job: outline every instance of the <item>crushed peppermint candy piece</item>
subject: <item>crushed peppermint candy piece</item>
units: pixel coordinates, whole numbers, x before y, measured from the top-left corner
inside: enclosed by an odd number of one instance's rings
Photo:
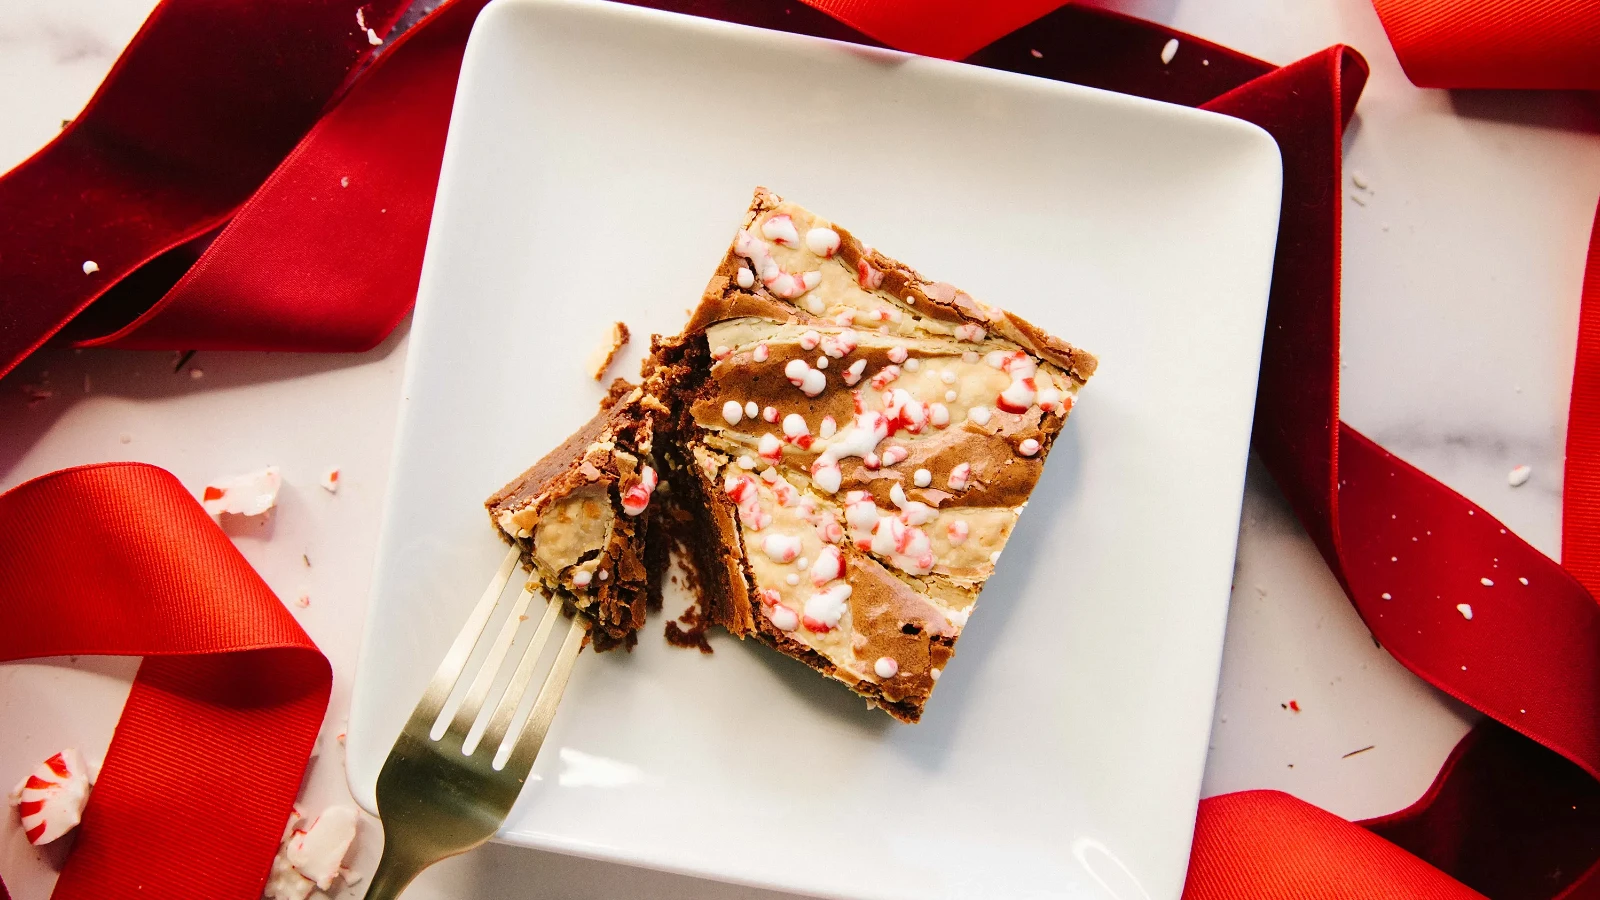
[[[638,482],[627,490],[622,496],[621,503],[624,513],[630,517],[642,514],[649,505],[652,495],[658,483],[657,473],[650,465],[641,466]]]
[[[761,229],[763,236],[777,244],[793,248],[799,246],[800,238],[796,227],[791,217],[786,214],[779,214],[769,218],[762,224]]]
[[[825,440],[833,437],[837,430],[837,423],[833,416],[829,415],[823,417],[819,427],[818,435]]]
[[[881,679],[886,679],[891,678],[898,674],[899,668],[898,662],[891,657],[884,656],[877,659],[874,665],[874,672]]]
[[[837,232],[830,228],[822,227],[815,227],[808,230],[805,236],[806,247],[814,254],[826,258],[830,258],[838,251],[841,241]]]
[[[1473,619],[1473,611],[1471,605],[1466,603],[1456,604],[1457,611],[1461,614],[1464,619],[1469,620]]]
[[[319,483],[322,488],[330,493],[337,493],[339,486],[340,470],[335,467],[327,470],[323,475]]]
[[[758,404],[754,400],[746,402],[744,409],[746,417],[753,419],[760,415],[761,410]]]
[[[66,834],[78,825],[87,800],[93,778],[91,771],[76,749],[69,748],[47,759],[17,785],[11,796],[12,803],[17,809],[24,833],[30,843],[36,846],[52,842]]]
[[[357,833],[359,820],[357,810],[348,806],[333,806],[326,809],[303,831],[295,831],[286,843],[284,855],[291,866],[322,890],[328,890],[341,872],[342,863]]]
[[[928,487],[931,483],[932,478],[931,473],[927,468],[918,468],[913,474],[913,484],[917,487]]]
[[[1510,470],[1508,477],[1508,484],[1512,487],[1519,487],[1526,483],[1530,479],[1532,470],[1530,466],[1524,465],[1519,465]]]
[[[962,491],[966,490],[970,481],[972,467],[970,463],[964,462],[952,468],[949,475],[947,484],[951,490]]]
[[[955,327],[954,334],[956,340],[975,343],[984,341],[986,335],[985,329],[981,326],[973,324],[963,324]]]
[[[787,379],[807,396],[814,397],[822,393],[826,386],[826,378],[822,371],[814,369],[803,359],[794,359],[785,365],[785,375]]]
[[[947,532],[949,543],[953,546],[959,546],[965,542],[969,536],[970,532],[970,526],[963,520],[953,520],[947,526]]]
[[[1040,449],[1040,445],[1039,441],[1033,438],[1027,438],[1020,442],[1017,448],[1018,453],[1026,457],[1031,457],[1036,455]]]
[[[723,405],[722,412],[722,416],[729,426],[737,426],[743,418],[743,408],[737,401],[729,400]]]
[[[741,265],[738,269],[736,276],[736,280],[739,287],[745,289],[750,289],[754,284],[754,275],[748,267]]]
[[[981,406],[975,406],[968,410],[967,416],[969,420],[981,426],[987,424],[990,420],[991,414],[988,408]]]
[[[771,534],[764,539],[762,546],[763,553],[772,561],[780,563],[787,563],[794,562],[799,555],[802,545],[800,538],[781,534]]]
[[[1171,38],[1164,44],[1160,53],[1160,59],[1163,65],[1170,64],[1175,57],[1179,47],[1179,41],[1175,38]]]
[[[269,466],[260,471],[219,480],[205,486],[201,498],[202,505],[206,512],[213,515],[228,514],[247,516],[261,515],[274,508],[281,483],[281,477],[277,467]]]
[[[866,359],[858,359],[848,367],[842,375],[842,379],[847,386],[853,386],[858,383],[862,376],[866,365]]]
[[[85,275],[90,275],[99,271],[99,266],[94,260],[87,260],[82,263],[82,270]]]
[[[837,626],[848,606],[847,602],[853,590],[849,584],[840,584],[815,593],[805,601],[802,622],[807,630],[819,633],[826,632]]]

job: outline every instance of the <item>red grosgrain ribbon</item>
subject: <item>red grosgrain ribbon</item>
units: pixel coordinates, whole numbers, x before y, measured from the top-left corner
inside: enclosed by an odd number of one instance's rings
[[[1402,896],[1532,898],[1600,892],[1588,870],[1600,854],[1600,718],[1600,609],[1580,583],[1471,504],[1337,420],[1340,139],[1367,75],[1360,56],[1339,46],[1280,68],[1139,20],[1066,6],[1002,37],[970,56],[968,62],[1211,109],[1261,124],[1282,148],[1286,181],[1253,441],[1374,635],[1417,675],[1488,714],[1416,806],[1358,828],[1272,791],[1213,798],[1200,804],[1189,898]],[[155,348],[359,349],[380,340],[412,303],[454,81],[467,32],[482,0],[446,2],[347,84],[343,74],[360,55],[349,3],[302,0],[255,8],[193,0],[165,0],[74,128],[0,182],[0,283],[22,286],[0,311],[0,367],[9,366],[99,296],[69,331],[76,342]],[[952,56],[1052,4],[951,4],[944,19],[924,4],[813,2],[873,35],[782,0],[653,0],[661,8],[863,43],[882,41]],[[1586,301],[1569,442],[1583,458],[1569,461],[1565,542],[1572,569],[1594,585],[1600,477],[1589,473],[1600,424],[1600,329]],[[99,788],[69,873],[114,869],[95,857],[141,839],[137,827],[105,825],[106,792]],[[263,872],[284,817],[280,808],[251,827],[273,839],[225,848],[237,867]],[[323,68],[295,92],[264,88],[298,44]],[[231,84],[251,101],[211,102],[215,84]],[[154,855],[142,865],[178,872],[185,862]],[[1163,66],[1161,46],[1178,37],[1186,50]],[[96,259],[102,280],[83,281],[82,259]],[[223,30],[226,53],[198,55]],[[1592,255],[1586,298],[1593,302],[1599,277]],[[313,126],[314,113],[336,95],[343,99]],[[206,897],[244,897],[207,886]],[[264,117],[250,103],[279,103]],[[82,518],[104,505],[78,506]]]
[[[64,900],[127,900],[159,897],[252,900],[259,898],[325,712],[332,678],[328,663],[277,598],[178,481],[162,469],[140,464],[115,463],[64,470],[30,481],[0,496],[0,661],[67,655],[144,655],[54,897]]]
[[[1406,74],[1417,85],[1426,87],[1528,89],[1600,89],[1600,3],[1595,0],[1372,0]]]

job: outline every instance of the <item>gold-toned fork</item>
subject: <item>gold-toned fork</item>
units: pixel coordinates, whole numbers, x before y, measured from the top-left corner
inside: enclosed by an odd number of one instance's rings
[[[520,792],[544,740],[582,646],[587,623],[582,615],[575,616],[523,726],[512,728],[519,705],[532,680],[544,646],[560,616],[561,601],[550,601],[475,744],[468,743],[534,594],[525,586],[488,648],[488,652],[451,720],[439,731],[447,701],[458,685],[518,564],[519,552],[511,549],[444,658],[382,768],[377,782],[376,797],[385,840],[381,858],[366,895],[367,900],[394,900],[418,874],[433,863],[473,848],[488,840],[502,824]]]

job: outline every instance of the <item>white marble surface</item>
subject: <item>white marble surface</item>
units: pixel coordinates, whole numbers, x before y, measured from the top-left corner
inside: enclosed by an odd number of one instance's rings
[[[1360,48],[1374,69],[1347,144],[1347,168],[1362,174],[1369,191],[1346,184],[1343,415],[1352,424],[1487,508],[1544,551],[1557,554],[1563,434],[1584,250],[1600,182],[1600,118],[1575,95],[1420,91],[1405,80],[1366,0],[1096,0],[1283,63],[1341,41]],[[168,354],[47,351],[0,383],[0,490],[64,465],[132,458],[163,465],[193,487],[218,475],[277,463],[288,483],[271,527],[235,535],[243,552],[281,595],[308,589],[312,606],[294,612],[332,661],[337,675],[323,754],[307,782],[305,804],[314,809],[346,797],[335,733],[346,708],[389,454],[406,328],[377,349],[355,357],[200,352],[181,375]],[[1347,817],[1369,816],[1405,806],[1422,792],[1472,715],[1419,682],[1375,646],[1263,471],[1254,465],[1245,503],[1236,582],[1205,793],[1260,787],[1281,788]],[[149,0],[0,0],[0,169],[26,158],[76,113],[153,5]],[[103,752],[134,666],[130,661],[66,660],[0,666],[0,781],[8,782],[63,745]],[[776,895],[574,858],[492,846],[429,871],[408,896],[743,898]],[[18,900],[48,897],[61,854],[29,848],[12,816],[0,817],[0,874]],[[377,828],[367,824],[354,867],[370,873],[378,849]],[[327,496],[315,482],[328,465],[343,471],[341,492]],[[1505,475],[1517,463],[1534,467],[1531,482],[1513,490]],[[47,381],[55,396],[29,407],[23,388]],[[1302,713],[1280,707],[1293,697]]]

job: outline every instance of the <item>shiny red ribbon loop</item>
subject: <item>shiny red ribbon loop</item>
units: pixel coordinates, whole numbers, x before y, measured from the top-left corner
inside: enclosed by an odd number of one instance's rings
[[[261,892],[324,715],[332,680],[328,663],[280,602],[188,492],[167,471],[141,464],[117,463],[64,470],[30,481],[0,496],[0,661],[64,655],[144,655],[54,897],[102,900],[196,897],[254,900]]]

